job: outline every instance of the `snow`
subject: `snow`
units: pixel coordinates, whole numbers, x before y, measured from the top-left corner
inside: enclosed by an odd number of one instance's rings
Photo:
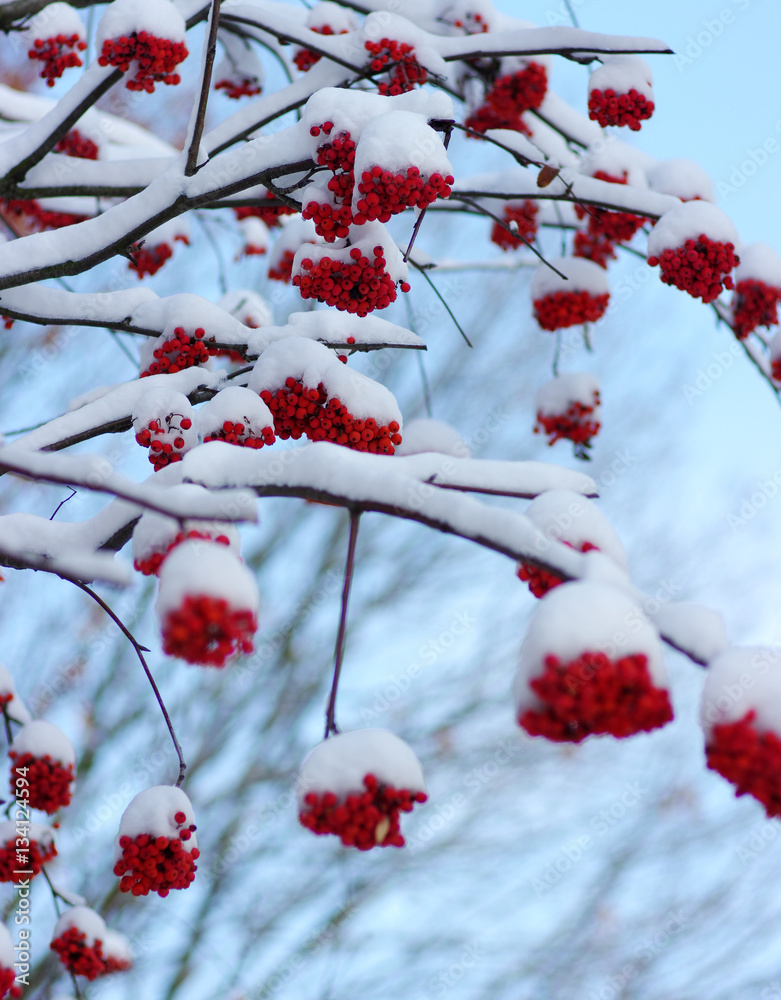
[[[329,26],[335,34],[357,30],[358,23],[354,13],[350,10],[328,0],[318,3],[308,12],[306,20],[307,27],[314,29]]]
[[[376,118],[391,111],[402,111],[415,113],[427,119],[452,119],[454,115],[452,99],[440,90],[431,91],[418,89],[394,96],[385,96],[374,93],[326,86],[313,95],[302,110],[301,126],[308,133],[310,128],[330,121],[334,123],[333,137],[344,131],[349,132],[353,140],[358,141],[364,129]],[[329,136],[322,134],[309,139],[312,152],[329,141]],[[378,37],[396,37],[388,35],[388,31],[383,30]]]
[[[159,594],[156,608],[161,621],[165,619],[166,614],[181,607],[186,596],[210,595],[225,599],[231,608],[237,610],[249,610],[256,615],[259,608],[259,596],[254,576],[241,562],[237,556],[222,544],[196,539],[190,539],[183,542],[174,549],[162,564],[159,577],[160,581]]]
[[[303,806],[305,796],[311,791],[322,793],[328,791],[340,797],[365,790],[363,779],[368,774],[373,774],[380,784],[387,784],[397,789],[404,789],[414,792],[425,792],[425,785],[421,764],[412,749],[402,740],[390,731],[382,729],[363,729],[334,735],[314,748],[303,762],[297,781],[298,805]]]
[[[25,30],[31,45],[34,39],[47,39],[61,34],[69,37],[77,34],[80,40],[86,40],[86,30],[76,10],[67,3],[63,2],[55,2],[44,7],[27,22]]]
[[[701,663],[708,663],[728,646],[725,624],[721,614],[707,607],[691,602],[668,602],[659,604],[653,597],[642,602],[646,612],[663,635],[673,641],[678,648]]]
[[[707,173],[694,161],[683,158],[674,158],[659,162],[648,171],[648,181],[652,190],[677,197],[684,201],[699,199],[714,204],[716,200],[713,182]]]
[[[597,377],[589,373],[568,373],[559,376],[541,386],[536,395],[534,406],[535,412],[545,415],[557,415],[566,413],[571,404],[577,402],[590,406],[595,406],[595,395],[599,393],[599,383]],[[599,407],[597,404],[594,414],[595,419],[599,417]]]
[[[549,591],[535,606],[521,650],[521,657],[515,681],[515,697],[517,710],[539,706],[539,700],[528,683],[542,673],[546,656],[554,655],[564,663],[571,662],[586,652],[604,652],[612,661],[627,656],[642,653],[647,656],[649,673],[656,688],[666,688],[668,683],[662,644],[657,631],[632,599],[618,588],[591,581],[566,583]]]
[[[664,214],[651,231],[648,241],[648,256],[659,256],[666,249],[674,249],[681,246],[689,239],[697,240],[702,235],[706,235],[709,239],[723,243],[732,243],[735,248],[740,249],[740,240],[736,229],[730,218],[722,211],[715,206],[703,201],[693,201],[684,203]]]
[[[356,150],[354,172],[356,179],[353,200],[354,211],[361,196],[357,186],[365,171],[370,171],[373,166],[379,166],[394,173],[401,172],[405,175],[408,167],[417,166],[425,179],[437,172],[445,177],[454,173],[444,146],[442,135],[434,131],[427,123],[425,116],[408,111],[390,111],[373,119],[362,131]]]
[[[531,281],[530,294],[533,301],[558,292],[570,292],[585,291],[594,296],[609,293],[609,285],[606,271],[593,261],[572,257],[550,258],[548,263],[566,276],[566,281],[544,263],[538,267]]]
[[[0,923],[0,968],[5,969],[12,969],[16,959],[15,956],[12,937],[8,929],[5,924]]]
[[[175,328],[181,327],[191,334],[199,327],[206,330],[205,340],[214,339],[222,343],[231,343],[242,344],[246,342],[247,330],[243,323],[230,315],[222,305],[215,304],[199,295],[188,293],[181,293],[160,298],[150,299],[139,305],[134,311],[131,317],[131,326],[159,330],[168,338],[172,336]]]
[[[197,422],[202,438],[216,431],[221,430],[225,421],[242,422],[245,426],[245,431],[252,431],[257,437],[264,427],[274,427],[273,414],[259,395],[248,388],[237,386],[228,386],[200,408],[197,415]]]
[[[218,33],[218,37],[225,50],[223,56],[213,71],[213,80],[216,84],[226,79],[238,85],[251,80],[258,86],[262,86],[264,79],[264,69],[255,49],[249,42],[230,32],[220,29]]]
[[[52,940],[56,939],[73,926],[86,935],[85,945],[92,948],[97,940],[104,942],[106,931],[105,921],[97,912],[85,906],[75,906],[65,911],[56,922],[52,935]]]
[[[291,337],[273,343],[263,351],[249,376],[249,388],[258,394],[264,390],[274,391],[284,387],[288,376],[301,381],[305,387],[316,388],[322,383],[329,397],[335,397],[348,407],[354,418],[363,419],[373,416],[380,426],[396,420],[401,427],[402,417],[394,396],[388,389],[364,375],[339,362],[330,350],[314,341],[299,337]]]
[[[644,158],[636,148],[611,136],[608,140],[602,139],[588,150],[583,160],[581,168],[584,173],[592,176],[600,171],[613,177],[624,178],[628,186],[639,189],[646,189],[648,185],[644,164]]]
[[[267,252],[270,241],[270,232],[268,227],[262,219],[252,216],[248,217],[238,221],[238,225],[245,245],[245,253],[251,249],[256,254]]]
[[[223,295],[218,304],[220,308],[231,314],[246,326],[251,328],[266,327],[273,325],[274,319],[271,307],[261,295],[253,290],[241,288],[236,288],[230,290]]]
[[[133,951],[129,940],[122,934],[111,929],[107,928],[104,934],[103,941],[103,952],[106,957],[127,963],[132,963],[133,959]]]
[[[733,275],[735,283],[749,279],[763,282],[772,287],[781,288],[781,258],[773,247],[767,244],[758,242],[742,247],[740,255],[740,264]]]
[[[98,24],[96,40],[98,52],[102,51],[104,40],[115,39],[143,30],[160,38],[168,39],[174,42],[184,42],[186,30],[185,19],[170,0],[113,0]]]
[[[230,549],[238,555],[240,550],[240,541],[238,532],[234,525],[225,522],[213,521],[206,519],[185,519],[183,525],[176,519],[150,511],[143,514],[133,532],[133,561],[143,560],[155,553],[167,551],[179,532],[193,530],[228,538]],[[188,499],[196,503],[204,497],[208,497],[208,493],[204,488],[194,484],[182,484],[170,487],[166,492],[167,497]]]
[[[596,504],[579,494],[569,490],[553,490],[543,493],[531,502],[524,514],[549,538],[567,542],[579,550],[585,542],[591,543],[623,570],[627,570],[627,559],[623,545],[612,526]]]
[[[606,91],[611,88],[617,94],[627,94],[634,88],[648,100],[653,101],[653,78],[650,66],[640,56],[626,55],[617,55],[606,58],[601,65],[591,73],[589,80],[589,91],[596,90]]]
[[[132,414],[133,426],[136,434],[147,427],[153,419],[162,422],[164,432],[162,440],[167,440],[169,436],[165,425],[168,418],[176,416],[190,419],[192,423],[188,430],[176,424],[176,436],[181,436],[184,440],[184,450],[193,447],[199,442],[195,411],[186,395],[175,390],[160,387],[151,389],[139,397],[135,404]]]
[[[134,797],[124,811],[120,821],[119,831],[115,839],[115,860],[122,858],[123,850],[119,842],[124,835],[133,839],[142,834],[146,833],[178,840],[180,827],[175,820],[175,815],[179,812],[184,813],[186,818],[182,826],[187,827],[194,823],[194,815],[191,803],[186,794],[179,788],[159,784],[143,790]],[[197,847],[197,839],[194,832],[190,839],[182,842],[183,851],[190,853]]]
[[[471,451],[459,434],[452,426],[442,421],[429,418],[418,418],[405,425],[402,444],[396,448],[396,456],[404,456],[432,452],[467,459],[471,457]]]
[[[755,726],[760,731],[770,731],[781,736],[781,657],[778,647],[743,647],[733,646],[724,650],[709,664],[701,701],[700,718],[707,739],[714,725],[738,721],[752,710],[756,713]]]
[[[11,745],[11,749],[21,756],[28,752],[37,758],[42,758],[48,755],[52,760],[60,763],[66,767],[76,762],[75,751],[71,742],[63,731],[48,721],[36,719],[24,726],[16,735]]]
[[[42,845],[51,845],[54,840],[54,831],[52,827],[34,822],[25,823],[26,831],[24,835],[30,840]],[[0,848],[10,842],[14,843],[19,835],[17,821],[3,820],[0,824]]]
[[[12,695],[11,700],[5,703],[5,711],[11,719],[24,725],[30,721],[31,717],[29,712],[24,704],[16,693],[15,684],[12,676],[5,666],[0,663],[0,695]]]

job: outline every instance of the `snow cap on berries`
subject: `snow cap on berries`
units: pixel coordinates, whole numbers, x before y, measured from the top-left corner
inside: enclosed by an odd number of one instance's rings
[[[728,647],[709,663],[701,699],[700,720],[708,740],[715,725],[738,722],[750,712],[754,712],[754,726],[759,731],[770,731],[781,738],[781,658],[777,650],[760,647]]]
[[[76,35],[81,39],[86,39],[86,29],[76,9],[67,3],[58,1],[47,5],[40,10],[27,21],[23,30],[30,42],[37,38],[45,39],[62,35],[68,37]]]
[[[30,845],[23,848],[17,847],[18,828],[15,820],[0,821],[0,882],[20,882],[24,879],[34,877],[41,872],[42,866],[58,854],[54,841],[54,831],[50,826],[33,822],[25,825],[29,828],[25,833]],[[19,869],[32,870],[32,875],[28,875]]]
[[[734,280],[736,284],[746,280],[760,281],[775,288],[781,288],[781,258],[773,247],[765,243],[757,242],[745,246],[741,249],[740,262],[734,273]]]
[[[69,929],[75,927],[85,935],[85,945],[92,947],[97,940],[103,942],[106,930],[106,924],[101,915],[87,906],[79,905],[68,909],[60,916],[55,925],[52,935],[52,939],[56,939]]]
[[[11,719],[24,725],[30,721],[31,717],[29,712],[24,704],[17,694],[13,678],[7,668],[0,664],[0,702],[4,703],[6,712]]]
[[[634,131],[640,130],[642,121],[651,117],[655,108],[651,69],[645,61],[634,55],[615,55],[604,59],[603,64],[591,74],[589,82],[589,118],[603,126],[627,126]]]
[[[64,732],[56,726],[46,720],[33,720],[23,727],[16,735],[11,745],[11,749],[19,756],[29,753],[38,758],[49,756],[52,760],[64,765],[74,765],[76,760],[75,751],[71,742]]]
[[[106,962],[106,973],[129,970],[133,964],[133,952],[130,942],[126,936],[107,927],[103,940],[103,951]]]
[[[610,142],[600,142],[589,148],[581,161],[580,170],[583,174],[593,177],[601,175],[616,179],[612,182],[622,181],[633,188],[648,189],[646,168],[652,160],[634,146],[612,138]]]
[[[580,404],[580,408],[589,408],[589,420],[599,421],[599,410],[600,390],[598,378],[590,373],[565,373],[554,378],[540,387],[535,396],[535,411],[538,415],[554,417],[568,415],[573,404]]]
[[[269,443],[273,443],[273,434],[274,418],[266,403],[261,400],[258,394],[249,388],[233,385],[221,390],[199,410],[197,417],[199,431],[204,441],[221,437],[230,428],[238,439],[235,443],[245,443],[247,438],[264,443],[264,430],[271,433]]]
[[[186,26],[184,18],[175,5],[169,0],[114,0],[106,9],[98,25],[96,36],[97,50],[101,51],[106,40],[112,40],[144,31],[154,36],[174,42],[185,42]]]
[[[610,559],[621,569],[627,570],[627,560],[624,547],[613,527],[597,505],[589,499],[571,490],[548,490],[535,498],[526,509],[524,513],[546,537],[567,543],[579,551],[584,551],[583,546],[587,544],[592,548],[597,549]]]
[[[590,260],[572,257],[550,259],[550,263],[566,277],[560,277],[552,268],[543,264],[536,269],[530,287],[532,301],[560,292],[586,292],[595,297],[609,294],[609,285],[606,271]]]
[[[329,0],[323,0],[317,3],[309,10],[306,20],[306,26],[312,30],[318,30],[326,26],[330,29],[330,33],[335,34],[346,33],[357,29],[358,23],[353,11]]]
[[[150,425],[155,424],[160,430],[151,429],[151,440],[158,438],[163,442],[172,444],[176,453],[184,453],[197,445],[199,441],[195,412],[187,397],[177,390],[162,388],[154,388],[143,393],[136,401],[132,414],[133,427],[137,437],[145,431],[150,431]]]
[[[674,158],[657,162],[647,173],[649,185],[653,191],[678,197],[684,202],[700,200],[715,204],[716,199],[713,183],[709,175],[694,161],[683,158]]]
[[[268,302],[259,294],[253,290],[236,288],[226,292],[219,301],[219,305],[243,324],[253,329],[274,325],[274,318],[272,309]]]
[[[121,857],[122,851],[118,841],[123,835],[132,838],[145,833],[155,836],[178,837],[180,828],[194,823],[194,814],[192,805],[186,794],[179,788],[166,785],[158,785],[142,790],[133,798],[124,811],[120,821],[119,831],[115,841],[115,860]],[[186,848],[190,850],[198,845],[195,834],[186,841]],[[177,819],[179,813],[183,814],[183,818]]]
[[[701,235],[705,235],[711,240],[723,244],[732,243],[736,249],[740,249],[740,240],[736,229],[729,216],[715,206],[703,201],[691,201],[675,207],[662,216],[651,231],[648,240],[648,257],[658,257],[665,249],[675,249],[684,245],[687,240],[698,240]]]
[[[425,792],[425,783],[421,764],[412,749],[394,733],[383,729],[363,729],[339,734],[324,741],[312,750],[302,764],[297,783],[298,804],[303,807],[306,794],[310,792],[330,792],[339,797],[364,790],[364,776],[372,773],[379,783],[415,792]]]
[[[449,455],[460,458],[471,458],[471,451],[456,429],[442,421],[430,418],[418,418],[406,424],[404,428],[404,440],[396,450],[396,455],[403,456],[431,452]]]
[[[321,126],[328,122],[332,123],[331,137],[348,131],[353,141],[358,142],[363,130],[378,116],[393,110],[407,111],[422,115],[427,119],[452,119],[454,115],[453,103],[450,97],[441,90],[417,90],[391,97],[368,92],[331,87],[325,87],[315,92],[302,110],[301,128],[311,135],[311,147],[313,154],[329,137],[321,133]],[[394,21],[400,20],[415,30],[408,21],[394,17]],[[383,12],[380,16],[384,19],[393,16]]]
[[[356,180],[360,179],[364,171],[370,171],[375,165],[394,173],[405,171],[409,166],[417,167],[425,178],[436,172],[444,176],[453,174],[453,169],[441,136],[428,125],[426,115],[405,110],[390,110],[372,120],[361,133],[356,149],[354,169]]]
[[[225,50],[222,58],[214,69],[213,78],[216,90],[226,90],[227,96],[236,99],[242,96],[254,96],[261,92],[264,79],[263,65],[253,46],[230,32],[219,30],[218,37]]]
[[[256,614],[259,608],[259,595],[254,576],[227,546],[199,540],[186,540],[174,550],[164,564],[160,576],[160,591],[157,604],[157,611],[161,618],[169,611],[179,607],[183,599],[189,594],[205,594],[224,599],[233,607],[247,609]]]
[[[614,55],[603,58],[603,62],[589,76],[589,91],[596,89],[603,91],[611,89],[618,94],[628,94],[633,88],[650,101],[654,101],[652,71],[647,62],[637,55]]]

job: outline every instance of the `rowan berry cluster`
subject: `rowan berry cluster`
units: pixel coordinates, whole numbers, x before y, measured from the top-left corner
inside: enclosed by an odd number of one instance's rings
[[[137,443],[149,449],[149,460],[156,472],[169,464],[181,461],[187,447],[187,441],[181,432],[190,430],[192,426],[192,418],[176,413],[170,413],[163,417],[154,418],[135,435]]]
[[[242,447],[246,447],[258,450],[266,445],[270,446],[274,444],[276,439],[273,429],[268,425],[261,428],[256,428],[241,421],[234,421],[226,420],[219,429],[213,430],[204,436],[204,442],[219,440]]]
[[[504,251],[513,250],[525,245],[525,241],[533,240],[537,231],[537,217],[539,209],[536,203],[528,199],[520,204],[506,205],[504,209],[504,222],[515,231],[511,232],[498,222],[494,223],[491,234],[491,241],[497,245]]]
[[[697,240],[689,239],[681,247],[664,249],[659,256],[649,256],[648,263],[651,267],[660,265],[662,282],[674,286],[707,303],[713,302],[725,288],[733,289],[733,280],[730,273],[740,262],[732,242],[724,243],[712,240],[702,233]]]
[[[520,117],[526,112],[540,107],[547,92],[547,69],[541,64],[531,60],[522,70],[498,78],[486,95],[484,103],[465,121],[467,127],[482,133],[491,128],[502,128],[529,134],[530,130]]]
[[[379,73],[388,68],[389,80],[378,83],[378,91],[381,95],[394,96],[411,91],[416,84],[425,84],[428,78],[426,69],[415,58],[413,46],[407,43],[401,43],[393,39],[383,38],[379,42],[365,41],[365,47],[372,57],[369,65],[373,74]]]
[[[537,598],[541,598],[553,588],[563,583],[563,579],[553,572],[531,563],[521,560],[518,565],[517,575],[522,582],[527,582],[531,593]],[[598,551],[598,547],[586,540],[577,550],[583,553],[590,551]],[[573,549],[577,547],[564,539],[559,539],[566,545]]]
[[[240,80],[222,79],[215,84],[215,90],[224,90],[227,97],[231,99],[239,99],[244,96],[255,96],[261,93],[261,87],[259,82],[254,78],[241,78]]]
[[[40,874],[44,865],[53,859],[58,853],[52,839],[41,843],[29,836],[29,845],[21,848],[17,847],[15,838],[8,839],[4,844],[0,844],[0,882],[20,883],[27,877],[31,879]]]
[[[535,318],[543,330],[553,331],[584,323],[598,321],[606,311],[609,299],[609,293],[595,295],[585,290],[579,291],[556,291],[533,301]]]
[[[92,140],[82,135],[78,129],[72,129],[61,138],[55,147],[55,151],[73,157],[94,160],[98,160],[99,150],[98,145]]]
[[[19,220],[24,220],[25,225],[37,231],[53,230],[76,224],[85,221],[88,217],[86,216],[44,209],[36,200],[11,199],[7,201],[0,202],[4,213]]]
[[[591,734],[607,734],[622,738],[663,726],[673,718],[668,691],[653,686],[646,655],[639,653],[612,660],[604,652],[586,652],[568,663],[553,655],[546,656],[543,673],[529,682],[531,688],[543,703],[543,707],[523,710],[519,716],[519,723],[531,736],[543,736],[553,741],[579,743]]]
[[[16,984],[16,970],[7,968],[0,968],[0,999],[8,996],[16,1000],[22,996],[22,988]]]
[[[608,260],[616,258],[615,247],[619,244],[629,242],[646,221],[645,217],[625,212],[619,212],[598,207],[585,207],[577,204],[574,208],[579,219],[587,218],[587,230],[575,234],[573,256],[589,259],[606,269]],[[593,174],[594,178],[605,182],[626,185],[628,181],[626,173],[621,177],[599,170]]]
[[[437,199],[450,197],[453,175],[442,176],[439,172],[434,172],[427,179],[416,166],[409,166],[405,173],[395,173],[376,165],[364,172],[357,188],[361,197],[357,201],[354,222],[359,225],[378,220],[384,223],[409,207],[425,208]]]
[[[87,47],[87,43],[78,33],[70,35],[60,34],[45,39],[35,38],[32,48],[28,51],[28,57],[32,60],[40,61],[44,64],[41,68],[40,77],[46,80],[47,86],[53,87],[56,79],[61,77],[65,69],[83,66],[81,58],[77,55],[77,51],[84,51]]]
[[[347,130],[317,148],[316,158],[319,165],[327,167],[333,174],[327,185],[332,201],[321,203],[313,199],[303,206],[302,218],[314,220],[316,232],[328,242],[347,237],[353,220],[351,207],[354,185],[354,168],[356,144]],[[322,133],[329,136],[335,127],[332,122],[328,121],[319,126],[312,126],[310,133],[314,138]]]
[[[322,382],[317,388],[305,387],[301,382],[289,376],[284,387],[274,391],[266,390],[260,391],[260,396],[274,415],[275,431],[278,437],[283,440],[305,436],[313,441],[328,441],[360,451],[383,454],[395,454],[395,447],[402,442],[399,425],[395,420],[379,426],[374,418],[356,419],[339,399],[328,396]]]
[[[153,247],[135,245],[131,250],[131,260],[129,265],[131,269],[136,271],[139,280],[148,275],[153,276],[173,254],[170,245],[164,242]]]
[[[187,888],[195,878],[196,862],[200,853],[197,847],[188,851],[185,846],[186,841],[190,840],[196,828],[194,824],[185,827],[186,817],[183,812],[178,812],[175,817],[179,832],[176,837],[156,836],[144,833],[135,837],[121,836],[119,840],[122,856],[114,866],[114,874],[120,877],[120,892],[131,892],[135,897],[156,892],[162,897],[167,896],[170,890]]]
[[[293,60],[297,67],[302,72],[307,72],[323,57],[318,53],[314,52],[307,48],[301,48],[294,55]],[[331,26],[326,24],[318,27],[310,27],[310,30],[324,36],[333,36],[336,34]],[[348,34],[347,29],[342,29],[338,34]]]
[[[207,347],[203,340],[205,333],[204,328],[197,328],[191,336],[181,326],[174,329],[174,336],[155,347],[153,354],[155,360],[150,363],[140,374],[140,378],[160,374],[172,374],[200,364],[204,364],[215,351]]]
[[[96,939],[93,944],[87,944],[87,934],[75,926],[71,926],[57,937],[51,941],[50,947],[57,955],[60,961],[67,970],[75,975],[80,975],[91,981],[107,973],[107,966],[100,939]]]
[[[214,542],[228,546],[231,542],[225,534],[214,536],[203,530],[191,529],[187,531],[179,531],[171,542],[161,551],[155,551],[144,558],[134,560],[134,568],[144,575],[157,576],[163,562],[169,553],[180,543],[189,539],[197,539]]]
[[[285,249],[269,267],[268,272],[269,279],[284,282],[290,282],[292,277],[292,267],[295,255],[291,250]]]
[[[579,452],[589,448],[592,440],[598,433],[601,425],[594,415],[599,402],[599,395],[596,393],[593,405],[577,401],[570,402],[566,412],[558,414],[546,414],[541,411],[537,412],[537,422],[533,433],[543,433],[549,438],[548,443],[550,447],[560,439],[568,439],[576,445]]]
[[[781,298],[781,288],[769,285],[763,281],[749,278],[741,280],[736,284],[733,302],[733,329],[738,339],[744,339],[759,326],[769,327],[778,324],[777,306]]]
[[[292,277],[292,281],[304,299],[314,299],[334,306],[339,310],[363,316],[376,309],[384,309],[397,298],[396,284],[384,269],[386,263],[383,246],[375,246],[373,263],[356,247],[349,248],[349,260],[338,255],[343,251],[334,251],[334,256],[324,256],[315,261],[310,258],[303,258],[300,263],[300,271]],[[400,287],[403,292],[409,291],[410,285],[405,281],[400,281]]]
[[[252,217],[260,218],[269,228],[280,227],[282,217],[296,214],[296,210],[279,201],[278,203],[272,205],[256,206],[239,206],[234,208],[234,212],[238,221]],[[274,195],[267,191],[265,196],[270,200],[274,199]]]
[[[113,40],[108,39],[104,41],[102,51],[98,61],[101,66],[113,65],[126,73],[129,69],[132,62],[135,66],[135,75],[126,82],[126,87],[132,91],[154,92],[154,83],[159,82],[169,85],[177,85],[181,79],[178,73],[172,72],[189,54],[184,43],[158,37],[151,33],[142,30]]]
[[[69,805],[72,797],[72,787],[74,779],[74,767],[72,763],[65,765],[60,761],[52,759],[48,754],[38,757],[29,752],[20,754],[11,748],[9,755],[12,761],[11,776],[11,791],[15,794],[17,777],[25,777],[29,784],[29,793],[28,802],[30,807],[52,814],[61,808]]]
[[[609,88],[604,91],[596,88],[590,92],[588,101],[589,119],[598,122],[600,126],[626,126],[635,131],[640,130],[642,121],[651,118],[656,104],[634,88],[624,94],[618,93],[613,89]]]
[[[736,796],[750,794],[764,805],[768,817],[781,816],[781,739],[771,731],[758,732],[755,724],[756,712],[752,709],[739,721],[714,724],[706,749],[707,767],[716,771],[736,786]]]
[[[416,802],[423,803],[428,799],[424,792],[415,792],[380,783],[374,774],[367,774],[363,780],[365,791],[349,794],[341,799],[331,792],[309,792],[304,796],[304,807],[299,814],[300,823],[317,835],[336,834],[344,846],[354,846],[363,851],[386,846],[404,847],[405,841],[400,831],[399,812],[411,812]]]
[[[163,651],[168,655],[178,657],[190,663],[222,668],[228,659],[240,652],[246,654],[253,652],[252,638],[257,630],[257,617],[251,610],[231,607],[226,599],[206,594],[192,594],[186,596],[179,607],[167,612],[163,626]]]

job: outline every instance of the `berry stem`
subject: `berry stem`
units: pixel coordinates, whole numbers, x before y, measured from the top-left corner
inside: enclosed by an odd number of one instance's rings
[[[180,787],[184,780],[187,766],[170,717],[162,697],[144,657],[143,652],[147,648],[141,646],[124,624],[103,599],[87,585],[77,581],[72,581],[80,589],[90,596],[103,609],[131,643],[145,672],[159,705],[176,751],[179,763],[179,772],[175,787]]]
[[[220,17],[220,0],[212,0],[209,23],[209,29],[204,54],[200,92],[197,109],[192,126],[192,130],[185,168],[185,176],[189,177],[194,175],[198,167],[198,158],[203,132],[217,42],[217,34]]]
[[[332,685],[326,713],[325,740],[332,734],[339,734],[335,719],[335,706],[344,651],[348,604],[354,570],[355,554],[361,511],[351,507],[350,512],[350,529],[342,595],[340,619],[334,654],[334,665]]]
[[[472,349],[473,345],[456,318],[445,299],[436,287],[428,275],[425,268],[417,264],[413,261],[410,261],[428,283],[442,304],[458,330],[468,346]]]

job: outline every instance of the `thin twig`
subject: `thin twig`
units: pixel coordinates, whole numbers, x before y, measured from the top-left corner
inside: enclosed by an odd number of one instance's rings
[[[212,0],[212,6],[210,14],[208,39],[206,47],[198,106],[185,168],[185,176],[189,177],[194,175],[198,168],[198,157],[205,123],[205,119],[217,42],[217,34],[220,17],[220,0]]]
[[[70,495],[60,502],[49,519],[51,521],[53,521],[55,517],[64,504],[68,502],[72,497],[76,495],[78,491],[71,487],[72,491]]]
[[[446,310],[458,330],[469,347],[472,349],[473,345],[453,313],[445,299],[436,287],[424,268],[413,261],[409,262],[419,271],[430,286]]]
[[[348,606],[351,586],[354,570],[355,552],[361,511],[353,507],[350,511],[350,530],[342,596],[339,627],[335,646],[333,678],[326,714],[325,739],[331,735],[339,732],[335,719],[335,708],[344,651]]]
[[[127,638],[133,647],[140,661],[160,708],[173,743],[179,762],[179,773],[175,787],[180,787],[185,779],[186,765],[181,748],[168,712],[162,697],[144,657],[142,652],[147,648],[141,646],[124,624],[103,599],[88,586],[80,582],[72,581],[78,587],[96,601]]]

